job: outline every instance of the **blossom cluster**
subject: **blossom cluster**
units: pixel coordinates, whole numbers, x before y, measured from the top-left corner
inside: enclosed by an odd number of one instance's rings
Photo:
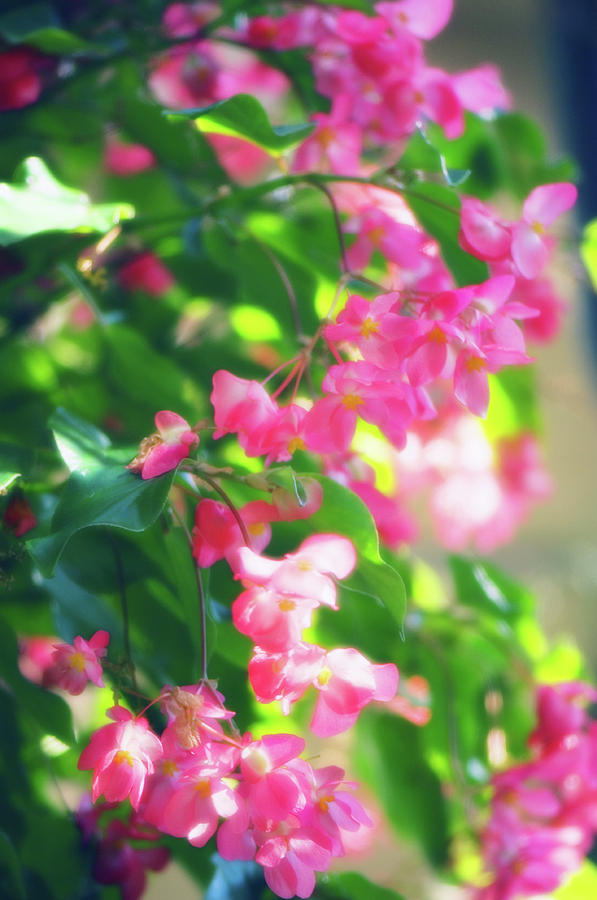
[[[126,878],[144,880],[144,867],[159,868],[166,861],[155,849],[143,857],[122,841],[129,837],[153,838],[147,827],[188,840],[194,847],[202,847],[217,832],[217,849],[225,859],[255,859],[262,867],[269,887],[280,897],[309,897],[315,887],[315,873],[327,870],[333,857],[344,855],[343,835],[372,825],[368,815],[350,792],[356,785],[344,782],[344,771],[335,765],[316,769],[299,756],[306,746],[303,739],[291,734],[267,735],[256,741],[249,732],[241,736],[229,724],[234,714],[224,706],[224,698],[209,681],[182,687],[165,686],[159,698],[168,723],[159,737],[143,716],[135,716],[119,705],[107,712],[113,721],[94,732],[78,763],[81,770],[93,769],[92,801],[103,795],[109,805],[129,799],[134,811],[134,825],[111,824],[102,842],[97,866],[103,883],[121,882],[125,900],[133,900],[141,894],[122,885]]]
[[[550,893],[578,868],[594,841],[597,831],[597,726],[586,710],[587,704],[597,702],[597,690],[581,681],[553,685],[540,685],[537,695],[538,724],[528,740],[532,755],[531,761],[510,768],[494,776],[492,782],[494,791],[491,818],[482,836],[482,845],[485,864],[491,875],[491,884],[479,890],[477,900],[504,900]]]

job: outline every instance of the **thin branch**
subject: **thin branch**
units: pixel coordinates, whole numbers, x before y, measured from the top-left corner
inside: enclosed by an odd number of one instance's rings
[[[251,539],[244,522],[238,510],[228,495],[214,479],[200,471],[197,476],[208,484],[217,492],[231,512],[234,517],[239,528],[245,544],[251,549]]]
[[[200,568],[193,558],[193,562],[197,583],[199,606],[200,630],[201,652],[201,673],[202,680],[208,680],[207,667],[207,628],[206,599],[201,576]],[[192,555],[193,544],[192,537],[185,521],[172,504],[170,509],[184,531]]]

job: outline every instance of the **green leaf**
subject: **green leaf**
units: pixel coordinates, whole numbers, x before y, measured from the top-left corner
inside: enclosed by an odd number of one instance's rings
[[[104,48],[98,47],[72,33],[61,28],[50,26],[29,31],[19,39],[28,45],[35,47],[44,53],[62,55],[79,52],[91,53],[104,50]]]
[[[447,187],[426,183],[418,183],[415,188],[404,190],[405,198],[420,224],[428,233],[438,241],[444,261],[452,272],[459,286],[482,283],[490,277],[487,265],[464,251],[459,245],[458,236],[460,225],[460,201],[457,193]]]
[[[580,250],[582,259],[591,280],[594,290],[597,290],[597,220],[594,220],[587,224],[583,233],[583,238]]]
[[[37,157],[27,157],[19,167],[14,184],[0,183],[0,245],[8,245],[35,234],[52,231],[106,232],[118,221],[135,216],[133,207],[123,203],[93,204],[85,193],[65,186],[55,179],[43,160]]]
[[[368,718],[357,723],[357,738],[355,742],[356,764],[361,776],[376,792],[390,821],[399,833],[417,841],[433,864],[438,866],[446,862],[448,849],[447,815],[440,782],[424,759],[422,730],[398,717],[371,712]]]
[[[379,537],[371,514],[361,499],[348,489],[324,476],[307,474],[303,477],[315,477],[322,485],[324,492],[322,507],[308,520],[310,533],[336,533],[348,537],[357,549],[358,559],[356,571],[350,577],[342,582],[343,586],[367,594],[371,602],[383,604],[401,629],[406,606],[406,598],[404,584],[398,572],[383,560],[379,552]]]
[[[397,166],[409,173],[413,170],[420,170],[442,174],[448,186],[453,187],[460,185],[469,177],[471,171],[467,168],[450,168],[445,157],[435,144],[423,130],[419,129],[410,139],[404,152],[398,161]]]
[[[320,876],[313,897],[317,900],[366,900],[404,900],[404,898],[391,889],[372,883],[369,879],[357,872],[344,872]]]
[[[36,2],[19,4],[15,9],[0,14],[0,34],[7,41],[13,43],[26,43],[27,36],[33,31],[57,27],[59,23],[55,11],[50,3]]]
[[[26,895],[20,863],[15,849],[8,835],[0,831],[0,881],[7,892],[6,897],[10,896],[16,900],[26,900]]]
[[[449,561],[458,601],[464,605],[474,607],[499,618],[512,619],[526,612],[532,607],[533,601],[529,594],[520,586],[503,574],[492,564],[451,554]]]
[[[9,487],[21,476],[27,473],[33,461],[33,454],[30,449],[11,444],[0,444],[0,494],[6,492]]]
[[[110,439],[98,429],[75,415],[62,408],[58,408],[49,419],[48,424],[52,431],[59,451],[65,463],[71,471],[87,472],[92,469],[106,464],[106,457],[105,452],[110,446]]]
[[[185,110],[183,114],[194,117],[199,130],[204,132],[236,136],[249,141],[273,155],[279,155],[294,147],[311,134],[315,127],[314,124],[306,123],[292,125],[272,126],[265,110],[256,98],[248,94],[238,94],[230,98],[200,109]]]
[[[165,505],[174,475],[173,471],[152,479],[144,480],[118,464],[90,469],[87,473],[74,471],[67,482],[51,522],[49,536],[29,541],[27,546],[43,575],[51,575],[66,545],[75,534],[83,529],[95,526],[109,526],[135,532],[144,531],[155,521]]]

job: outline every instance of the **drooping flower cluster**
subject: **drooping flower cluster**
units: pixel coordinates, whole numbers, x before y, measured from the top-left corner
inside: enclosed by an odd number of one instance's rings
[[[189,841],[193,846],[202,847],[217,832],[218,850],[225,859],[254,859],[264,867],[265,878],[271,889],[281,897],[309,897],[315,886],[315,873],[327,870],[333,857],[344,855],[343,835],[371,825],[368,815],[350,792],[356,785],[344,782],[344,771],[336,766],[315,769],[299,756],[306,746],[302,738],[289,734],[267,735],[256,741],[249,733],[241,736],[225,725],[234,714],[225,708],[223,696],[208,681],[195,685],[164,688],[160,698],[168,723],[160,738],[143,717],[135,717],[122,707],[114,707],[107,714],[116,721],[97,730],[79,760],[79,769],[93,769],[92,797],[95,802],[102,793],[110,805],[129,799],[134,810],[132,825],[110,824],[100,844],[96,877],[103,883],[122,883],[124,900],[134,900],[139,894],[123,885],[125,878],[140,882],[145,867],[156,869],[165,863],[165,857],[157,856],[157,848],[145,857],[126,844],[128,836],[154,840],[150,827]],[[102,813],[104,803],[88,813],[87,820]]]
[[[597,690],[581,681],[539,687],[537,698],[538,724],[529,739],[532,760],[495,775],[492,780],[494,790],[491,818],[482,836],[484,862],[492,877],[492,883],[478,892],[477,900],[509,900],[550,893],[578,868],[594,841],[597,831],[597,725],[586,712],[586,704],[597,702]]]
[[[363,707],[372,701],[389,701],[395,696],[398,682],[398,672],[394,664],[374,665],[354,648],[340,648],[327,652],[322,647],[302,641],[303,631],[310,626],[313,611],[322,605],[337,610],[335,580],[346,578],[354,567],[356,559],[354,548],[346,538],[331,534],[312,536],[304,541],[294,554],[288,554],[281,560],[266,558],[245,547],[238,551],[235,573],[247,589],[233,602],[232,613],[234,625],[255,642],[254,654],[249,666],[249,680],[260,702],[281,701],[284,713],[312,685],[319,693],[310,729],[323,738],[351,728]]]

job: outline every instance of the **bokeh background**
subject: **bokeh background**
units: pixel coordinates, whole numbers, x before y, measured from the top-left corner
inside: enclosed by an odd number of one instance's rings
[[[535,118],[545,131],[553,158],[569,154],[578,160],[581,197],[576,219],[569,219],[562,234],[564,251],[554,278],[569,307],[559,339],[539,350],[536,375],[543,406],[543,446],[546,463],[555,483],[552,497],[537,507],[512,544],[495,553],[496,563],[531,588],[537,599],[541,621],[549,635],[568,638],[571,646],[579,645],[594,671],[597,666],[597,334],[597,299],[590,288],[576,250],[584,219],[597,216],[593,186],[586,162],[597,149],[597,136],[593,139],[597,86],[597,2],[590,0],[455,0],[455,13],[448,27],[429,47],[429,61],[453,72],[490,61],[500,67],[517,109]],[[346,868],[360,868],[381,883],[390,884],[411,900],[462,900],[467,894],[462,888],[436,883],[412,848],[397,844],[387,829],[382,829],[374,849],[365,861],[352,858]],[[197,898],[197,888],[181,870],[172,867],[162,876],[151,879],[147,900],[176,896],[181,900]],[[441,564],[441,553],[429,542],[418,549],[435,565]],[[343,748],[338,737],[335,754]]]

